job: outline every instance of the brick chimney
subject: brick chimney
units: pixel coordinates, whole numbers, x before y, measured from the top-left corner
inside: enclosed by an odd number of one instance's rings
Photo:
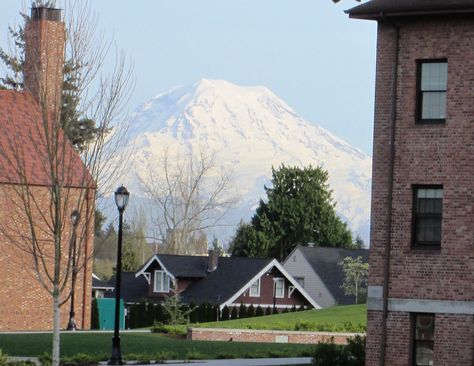
[[[208,261],[207,272],[212,272],[216,270],[218,266],[218,263],[219,255],[217,251],[211,249],[211,250],[208,251]]]
[[[25,89],[43,106],[47,107],[47,112],[52,114],[53,121],[58,118],[61,104],[61,94],[63,79],[63,70],[65,46],[65,24],[61,20],[61,9],[42,7],[33,7],[31,10],[31,17],[25,28],[25,49],[24,78]]]

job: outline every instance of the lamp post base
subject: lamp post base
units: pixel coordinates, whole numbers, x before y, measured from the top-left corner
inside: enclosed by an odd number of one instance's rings
[[[70,315],[68,324],[66,330],[70,331],[74,331],[78,328],[77,327],[74,316],[75,316],[74,312],[70,312]]]
[[[120,337],[113,337],[112,341],[112,354],[110,359],[107,364],[110,365],[122,365],[124,364],[122,360],[121,354],[120,343]]]

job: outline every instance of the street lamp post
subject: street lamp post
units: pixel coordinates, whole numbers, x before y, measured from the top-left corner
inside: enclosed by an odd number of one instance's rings
[[[71,239],[72,249],[72,270],[71,299],[69,321],[67,326],[67,330],[71,330],[75,331],[77,326],[75,321],[74,300],[74,295],[76,279],[77,272],[76,265],[76,232],[77,228],[80,218],[80,214],[78,210],[74,210],[71,214],[71,221],[73,226],[73,230]]]
[[[120,310],[120,299],[121,277],[121,266],[122,244],[123,213],[127,205],[129,197],[129,192],[123,185],[115,191],[115,202],[119,212],[119,226],[118,235],[117,258],[116,270],[115,299],[115,308],[114,331],[114,335],[112,341],[112,353],[108,365],[123,365],[120,346],[119,326]]]

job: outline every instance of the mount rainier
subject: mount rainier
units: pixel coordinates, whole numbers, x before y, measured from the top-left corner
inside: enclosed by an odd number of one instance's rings
[[[270,183],[272,166],[277,167],[282,164],[299,166],[320,165],[329,172],[329,183],[335,199],[337,212],[348,225],[367,242],[370,210],[371,158],[328,131],[315,124],[304,120],[282,100],[268,89],[262,86],[250,87],[237,86],[227,81],[203,79],[191,86],[175,88],[146,101],[134,112],[129,132],[133,147],[133,166],[125,180],[136,197],[144,196],[137,177],[143,176],[151,157],[160,158],[165,145],[195,150],[204,146],[210,151],[216,153],[216,162],[221,168],[233,171],[234,186],[241,198],[239,205],[226,218],[226,224],[235,225],[242,219],[248,221],[260,199],[265,197],[263,186]],[[217,235],[225,241],[236,229],[231,227]]]

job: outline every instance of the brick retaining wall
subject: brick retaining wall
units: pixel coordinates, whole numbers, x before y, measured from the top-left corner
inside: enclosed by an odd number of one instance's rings
[[[345,333],[323,332],[278,331],[268,330],[234,329],[210,328],[188,328],[187,335],[187,339],[192,340],[225,341],[248,342],[277,343],[287,343],[316,344],[322,342],[329,342],[332,336],[335,344],[347,344],[347,338],[353,337],[358,334],[365,335],[357,333]]]

